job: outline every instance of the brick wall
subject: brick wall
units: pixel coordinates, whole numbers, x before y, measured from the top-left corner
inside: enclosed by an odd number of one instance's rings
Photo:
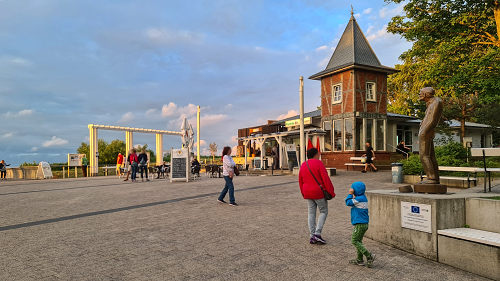
[[[350,161],[350,157],[360,157],[366,152],[362,151],[358,151],[354,152],[350,151],[348,152],[321,152],[321,159],[325,166],[329,168],[346,169],[345,163],[361,163],[358,161],[354,162]],[[391,153],[387,152],[377,151],[375,152],[376,156],[375,165],[383,165],[385,166],[390,165],[391,159]],[[354,170],[361,170],[361,166],[357,167],[354,167]],[[348,167],[350,171],[353,167]]]

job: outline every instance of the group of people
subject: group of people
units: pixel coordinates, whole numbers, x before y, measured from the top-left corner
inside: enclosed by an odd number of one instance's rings
[[[299,172],[299,185],[302,196],[308,203],[309,244],[326,244],[325,239],[321,235],[328,213],[328,201],[336,196],[333,185],[326,169],[320,158],[320,153],[316,148],[312,148],[307,151],[307,156],[308,160],[303,163]],[[369,220],[368,207],[368,200],[365,194],[366,187],[363,182],[358,181],[351,184],[349,193],[345,199],[346,206],[351,207],[351,223],[354,227],[351,238],[351,242],[356,250],[357,256],[348,262],[355,265],[371,267],[375,259],[375,255],[369,252],[365,247],[362,242],[364,235],[368,229]],[[222,155],[223,165],[223,173],[225,184],[217,200],[220,204],[228,204],[224,199],[227,193],[229,193],[229,205],[234,206],[238,206],[235,200],[233,179],[235,175],[235,171],[236,165],[231,156],[231,147],[224,147]],[[369,143],[367,143],[367,152],[365,156],[370,158],[374,158],[374,154]],[[320,216],[316,219],[317,208]]]
[[[141,177],[141,181],[144,181],[144,174],[146,181],[150,181],[148,175],[148,166],[149,158],[144,148],[137,156],[137,150],[134,148],[130,150],[130,151],[128,156],[126,160],[128,165],[127,166],[126,177],[123,181],[129,181],[129,175],[132,182],[137,182],[137,173],[139,172]],[[117,157],[116,173],[120,178],[125,173],[124,169],[125,165],[125,160],[123,155],[120,152]]]

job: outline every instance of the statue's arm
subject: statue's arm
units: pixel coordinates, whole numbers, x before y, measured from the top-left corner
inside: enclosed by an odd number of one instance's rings
[[[437,125],[441,117],[443,106],[443,105],[441,100],[437,100],[437,101],[429,105],[429,108],[427,109],[427,113],[423,121],[422,121],[419,134],[422,135],[426,135],[432,131]]]

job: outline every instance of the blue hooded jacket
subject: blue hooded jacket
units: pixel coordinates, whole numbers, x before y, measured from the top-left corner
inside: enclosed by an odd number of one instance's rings
[[[367,198],[365,194],[366,187],[363,182],[355,182],[350,186],[354,191],[355,198],[350,194],[346,197],[345,202],[346,200],[346,205],[351,207],[351,222],[353,225],[358,224],[368,224],[369,222],[368,206],[368,202]]]

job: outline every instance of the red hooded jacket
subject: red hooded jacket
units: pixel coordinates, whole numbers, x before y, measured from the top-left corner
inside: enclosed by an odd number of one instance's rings
[[[305,162],[301,166],[299,173],[299,184],[302,195],[304,199],[320,199],[324,198],[323,192],[311,174]],[[312,172],[324,189],[334,197],[335,197],[334,187],[329,177],[326,169],[321,161],[316,159],[308,159],[307,162]]]

